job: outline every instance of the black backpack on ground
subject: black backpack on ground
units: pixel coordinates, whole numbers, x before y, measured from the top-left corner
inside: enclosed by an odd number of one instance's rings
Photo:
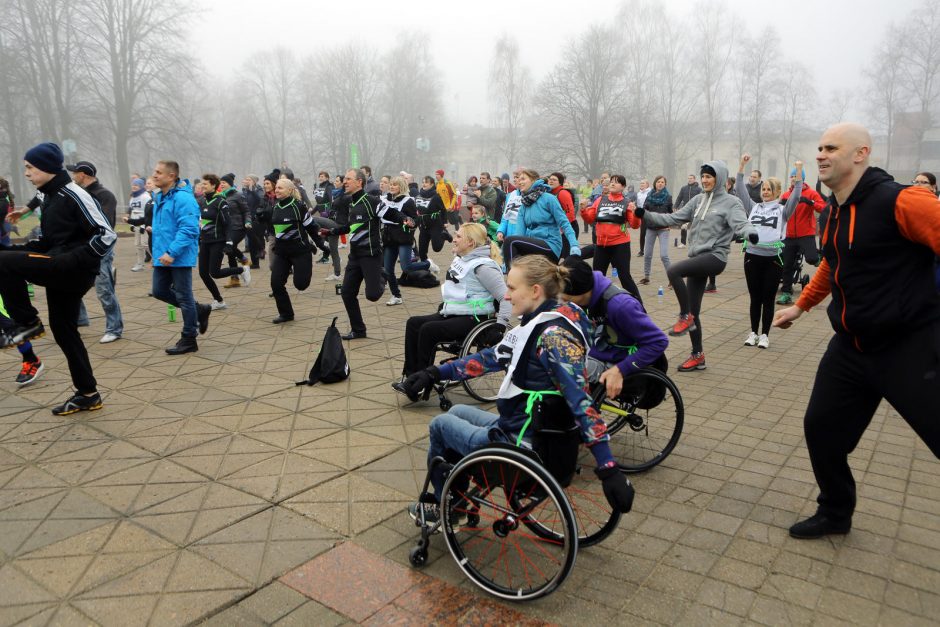
[[[335,316],[331,325],[327,330],[322,342],[320,351],[314,363],[306,380],[296,382],[296,385],[313,385],[318,382],[329,383],[339,382],[348,378],[350,374],[350,369],[340,334],[336,326],[337,319]]]
[[[409,272],[403,272],[398,280],[399,285],[409,287],[423,288],[427,289],[439,287],[440,283],[436,276],[427,270],[414,270]]]

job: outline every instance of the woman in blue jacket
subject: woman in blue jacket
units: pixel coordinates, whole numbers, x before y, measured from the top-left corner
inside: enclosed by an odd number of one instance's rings
[[[561,206],[548,185],[540,179],[537,171],[526,169],[520,172],[518,178],[520,195],[522,204],[518,213],[515,231],[518,235],[507,237],[503,240],[503,254],[507,270],[511,267],[514,258],[529,254],[542,254],[556,263],[562,258],[572,255],[580,256],[581,253],[576,235]]]

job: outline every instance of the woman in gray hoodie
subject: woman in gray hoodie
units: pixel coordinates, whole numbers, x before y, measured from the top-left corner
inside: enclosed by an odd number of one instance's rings
[[[721,273],[726,265],[731,242],[734,236],[745,237],[755,245],[759,240],[757,230],[750,224],[740,199],[726,192],[728,169],[723,161],[706,162],[701,169],[701,180],[703,191],[680,209],[670,214],[648,213],[639,207],[634,213],[652,228],[679,226],[688,223],[688,259],[672,264],[666,273],[680,305],[680,317],[669,331],[670,336],[679,336],[689,332],[692,344],[691,356],[678,367],[679,371],[701,370],[706,368],[702,342],[700,309],[707,278]]]

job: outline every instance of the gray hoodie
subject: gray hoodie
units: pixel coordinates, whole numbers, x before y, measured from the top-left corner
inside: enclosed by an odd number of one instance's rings
[[[716,172],[716,179],[713,191],[698,194],[680,209],[670,214],[645,213],[643,219],[648,228],[670,227],[690,223],[688,230],[688,257],[693,257],[705,253],[711,254],[726,263],[733,236],[745,237],[756,229],[749,222],[742,203],[736,196],[730,195],[725,191],[729,170],[723,161],[714,161],[705,163]]]

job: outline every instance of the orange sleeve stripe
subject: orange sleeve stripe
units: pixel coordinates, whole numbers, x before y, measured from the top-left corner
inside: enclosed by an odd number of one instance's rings
[[[897,198],[895,206],[895,218],[902,235],[909,240],[929,247],[936,255],[940,256],[940,200],[924,187],[912,186],[901,191]]]
[[[822,302],[831,292],[831,269],[826,259],[823,259],[808,285],[802,290],[799,298],[796,302],[797,306],[804,311],[808,311],[813,307]]]

